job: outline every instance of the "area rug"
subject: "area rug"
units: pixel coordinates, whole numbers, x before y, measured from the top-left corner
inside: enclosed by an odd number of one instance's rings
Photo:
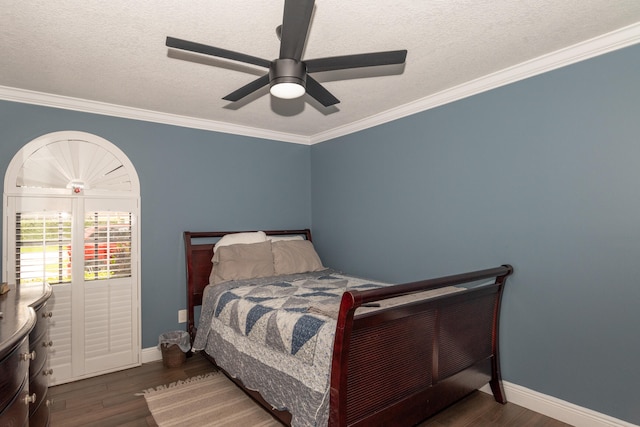
[[[146,390],[142,393],[154,419],[159,427],[180,426],[250,426],[277,427],[282,426],[267,412],[250,398],[222,373],[213,373],[191,378],[164,386]]]

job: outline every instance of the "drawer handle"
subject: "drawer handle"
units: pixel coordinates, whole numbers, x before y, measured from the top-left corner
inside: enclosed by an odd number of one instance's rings
[[[43,312],[42,314],[42,318],[51,318],[53,313],[51,312]]]
[[[53,342],[51,341],[46,342],[46,341],[42,343],[43,347],[49,347],[53,346]]]
[[[42,373],[44,376],[52,375],[53,373],[53,369],[47,369],[49,370],[43,370]]]
[[[31,395],[29,395],[25,396],[24,401],[24,403],[28,405],[28,404],[33,403],[36,401],[36,394],[34,393]]]
[[[21,354],[21,360],[25,361],[30,360],[35,360],[36,358],[36,353],[37,352],[33,351],[29,353],[25,353]]]
[[[55,402],[54,399],[47,399],[45,403],[47,407],[49,407],[53,406]]]

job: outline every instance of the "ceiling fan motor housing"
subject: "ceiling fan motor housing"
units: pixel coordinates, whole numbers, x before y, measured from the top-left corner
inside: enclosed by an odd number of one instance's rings
[[[294,83],[306,88],[306,65],[301,61],[297,61],[293,59],[284,58],[282,59],[277,59],[271,62],[269,70],[269,74],[270,88],[277,84],[284,83]]]

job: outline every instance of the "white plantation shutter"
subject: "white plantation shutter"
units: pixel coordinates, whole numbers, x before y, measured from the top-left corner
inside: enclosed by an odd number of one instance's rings
[[[132,164],[120,150],[104,139],[81,132],[57,132],[40,137],[26,145],[11,161],[6,174],[4,199],[7,213],[4,217],[3,278],[9,282],[22,284],[48,282],[54,288],[49,307],[53,315],[50,321],[50,339],[54,344],[49,350],[49,364],[53,372],[50,385],[62,383],[134,366],[140,365],[140,328],[139,225],[139,182]]]
[[[35,197],[7,197],[5,204],[7,211],[5,218],[11,220],[6,235],[5,259],[7,269],[9,273],[5,278],[11,283],[40,283],[47,280],[50,284],[69,282],[70,278],[68,250],[71,246],[73,201],[67,199]]]
[[[138,311],[131,303],[138,300],[137,288],[132,281],[132,275],[137,277],[137,265],[131,262],[132,254],[136,256],[137,240],[136,200],[118,199],[86,198],[84,202],[84,230],[91,230],[89,239],[85,231],[84,249],[85,267],[82,297],[78,291],[75,296],[82,300],[83,314],[83,343],[85,370],[92,372],[100,372],[138,361],[139,351],[133,351],[139,344],[137,325]]]
[[[88,283],[85,289],[85,322],[84,326],[85,340],[84,348],[86,368],[91,371],[96,370],[101,370],[110,365],[130,362],[131,356],[133,319],[131,315],[131,287],[129,283],[115,280],[108,285],[99,282]]]
[[[137,179],[132,182],[131,169],[123,166],[123,157],[117,152],[113,152],[115,147],[101,138],[80,132],[59,132],[47,135],[31,142],[33,148],[16,173],[15,186],[27,189],[43,189],[58,190],[71,189],[74,184],[81,184],[83,189],[94,193],[112,194],[117,192],[128,194],[135,190]]]
[[[130,277],[132,269],[131,249],[133,214],[129,212],[92,212],[85,214],[84,226],[82,230],[72,230],[73,204],[70,200],[56,199],[54,203],[42,198],[32,198],[20,199],[12,198],[11,202],[20,206],[15,214],[14,271],[13,278],[17,284],[40,283],[44,281],[50,284],[67,283],[71,281],[71,267],[75,261],[71,255],[73,250],[72,235],[76,233],[83,233],[83,239],[78,249],[84,252],[84,280],[103,280],[120,277]]]
[[[132,280],[137,268],[132,266],[131,247],[136,235],[135,214],[129,211],[98,211],[107,204],[120,208],[135,208],[135,203],[129,200],[106,201],[99,199],[70,200],[27,197],[29,198],[10,198],[10,206],[16,210],[24,208],[25,212],[15,212],[15,282],[21,284],[48,282],[53,286],[50,311],[54,314],[50,322],[50,340],[55,344],[50,350],[49,365],[54,373],[51,378],[53,384],[137,363],[139,358],[137,317],[137,288]],[[73,218],[78,215],[82,218],[81,227],[73,228]],[[85,207],[94,209],[82,215]],[[88,236],[87,229],[93,230]]]
[[[101,280],[131,276],[131,252],[132,212],[90,212],[85,214],[84,231],[84,252],[85,280]]]
[[[22,284],[47,282],[51,284],[70,282],[71,277],[70,264],[70,254],[72,227],[70,211],[41,211],[37,212],[16,212],[15,217],[15,250],[14,254],[15,270],[15,284]]]

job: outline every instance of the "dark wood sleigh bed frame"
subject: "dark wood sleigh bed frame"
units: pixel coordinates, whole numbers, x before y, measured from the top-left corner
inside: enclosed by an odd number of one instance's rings
[[[415,425],[488,383],[497,402],[506,403],[500,372],[498,345],[499,318],[501,298],[506,279],[514,270],[509,264],[494,268],[364,291],[352,290],[343,294],[337,322],[330,379],[329,426],[406,426]],[[202,304],[203,290],[208,284],[214,240],[232,232],[184,232],[187,277],[188,331],[193,342],[196,333],[194,308]],[[493,284],[471,287],[463,291],[361,314],[354,313],[362,305],[394,297],[439,288],[493,279]],[[257,392],[245,389],[241,382],[231,378],[284,424],[291,424],[291,413],[274,410]],[[266,230],[267,235],[302,235],[312,241],[310,230]]]

